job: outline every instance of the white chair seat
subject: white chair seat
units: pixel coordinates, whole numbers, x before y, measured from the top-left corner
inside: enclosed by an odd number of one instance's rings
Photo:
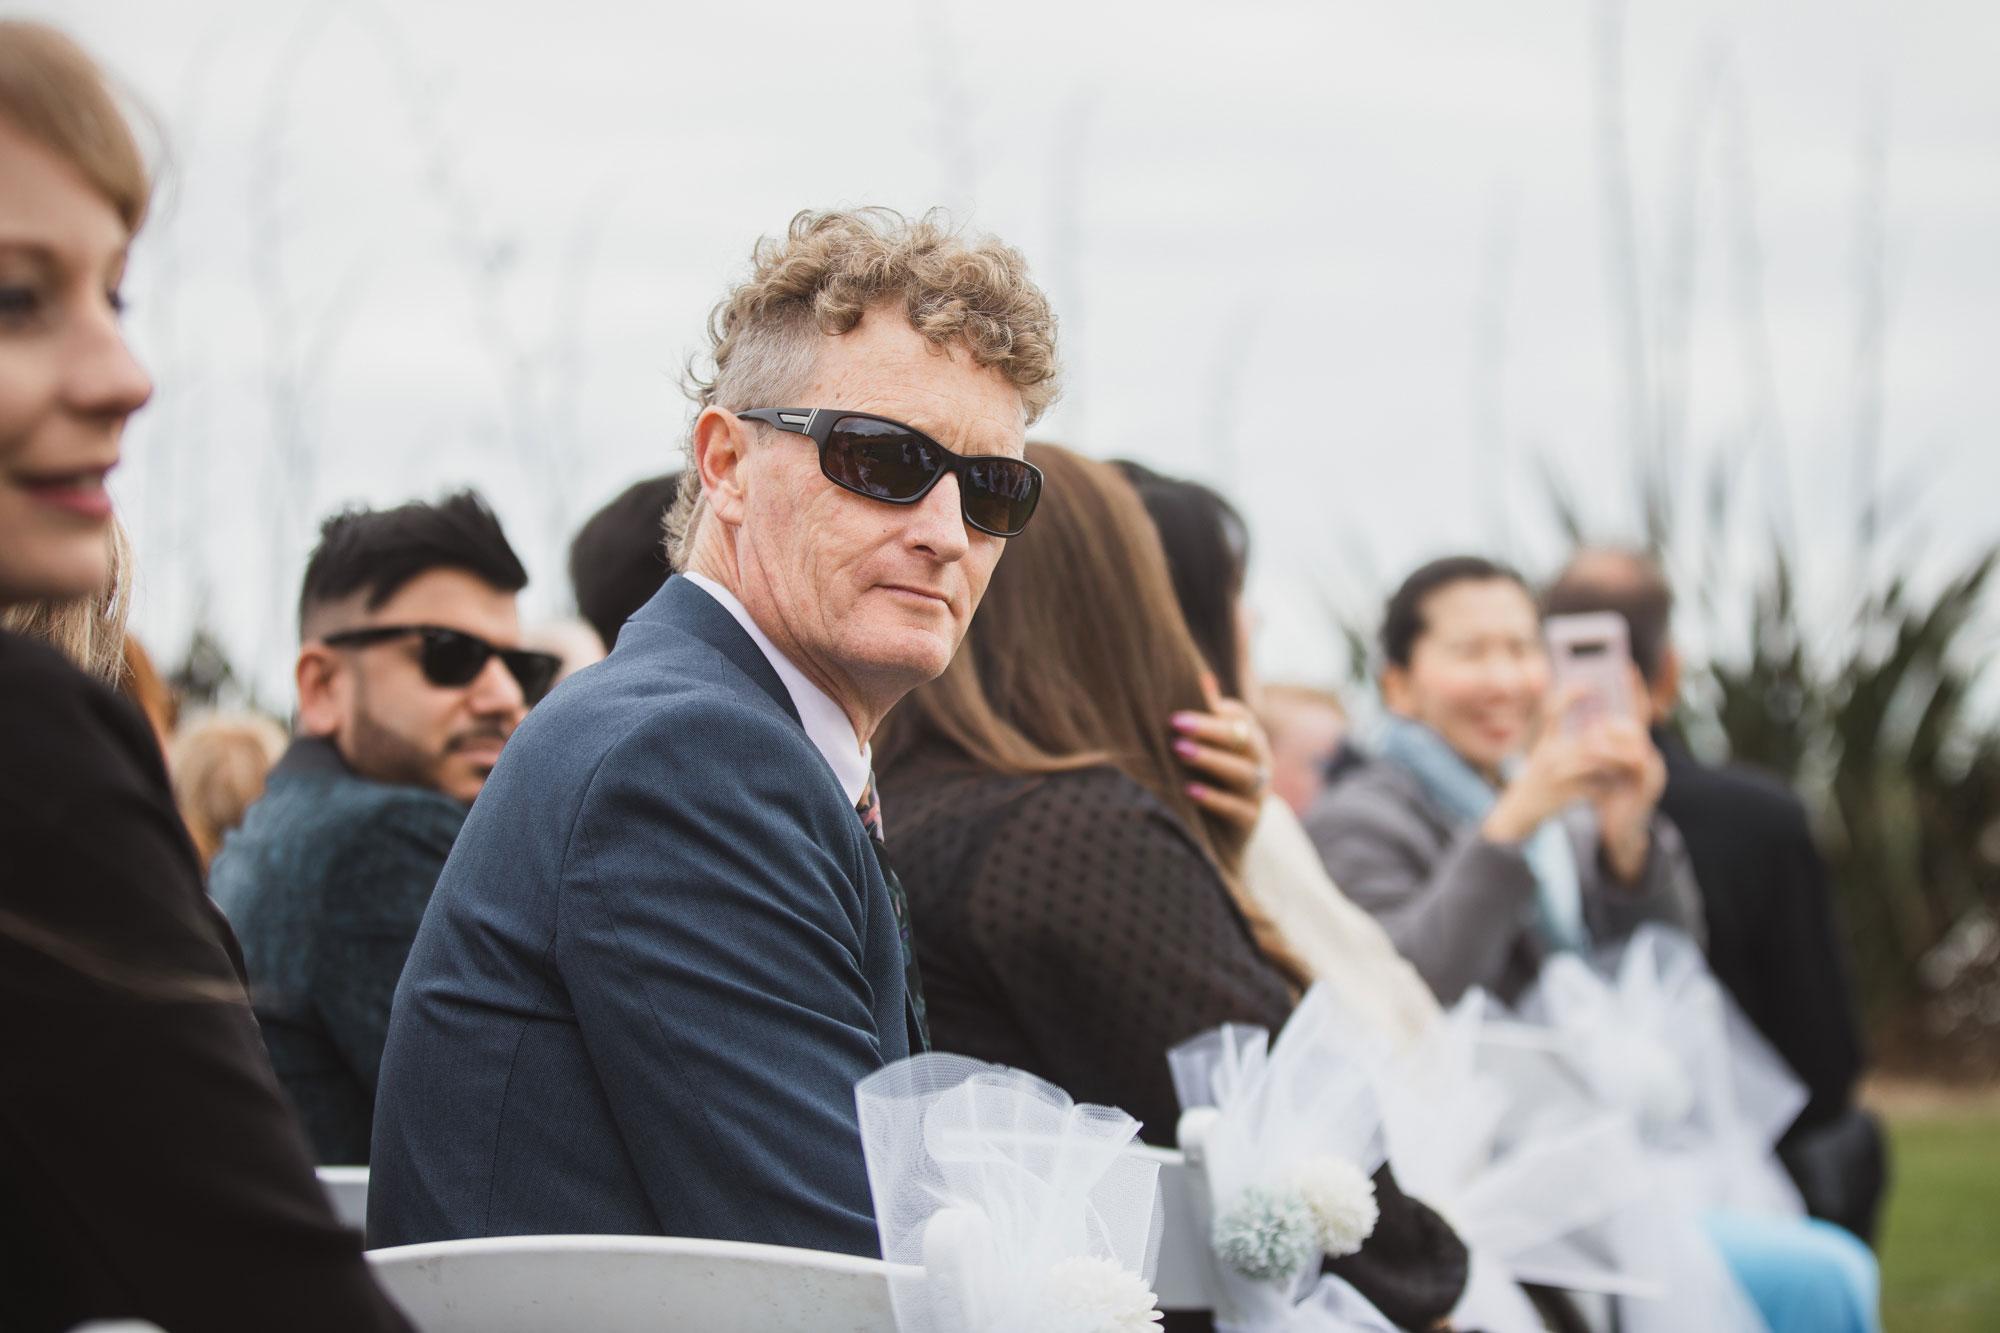
[[[374,1250],[367,1254],[378,1280],[422,1333],[718,1333],[893,1333],[895,1326],[884,1262],[779,1246],[680,1238],[578,1235],[503,1237],[429,1243]]]
[[[315,1172],[340,1222],[357,1229],[365,1230],[370,1169],[366,1166],[320,1166]]]

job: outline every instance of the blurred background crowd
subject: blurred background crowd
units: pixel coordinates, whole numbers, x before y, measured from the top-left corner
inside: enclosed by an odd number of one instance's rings
[[[1294,5],[986,8],[940,0],[855,11],[788,3],[691,13],[665,6],[72,1],[7,9],[61,21],[156,115],[162,189],[127,283],[129,337],[160,386],[111,485],[138,556],[123,680],[160,732],[184,815],[205,858],[257,797],[295,719],[300,579],[330,513],[477,487],[520,554],[522,644],[581,664],[613,639],[633,590],[665,574],[631,538],[658,520],[687,417],[679,382],[714,294],[744,269],[747,238],[777,230],[802,204],[940,205],[1023,249],[1062,319],[1068,389],[1034,435],[1205,483],[1230,500],[1250,550],[1244,592],[1275,793],[1306,815],[1331,769],[1378,741],[1381,608],[1403,575],[1433,555],[1476,549],[1523,571],[1537,596],[1578,547],[1603,542],[1648,553],[1673,593],[1677,683],[1659,720],[1696,757],[1757,765],[1799,793],[1828,871],[1839,941],[1900,1164],[1883,1239],[1890,1326],[1968,1327],[2000,1297],[1990,1265],[1952,1259],[1993,1243],[1996,1103],[2000,1058],[2000,696],[1992,676],[1995,452],[1982,447],[2000,392],[1984,363],[2000,340],[2000,102],[1988,70],[2000,15],[1976,3],[1653,5],[1607,0],[1394,10]]]

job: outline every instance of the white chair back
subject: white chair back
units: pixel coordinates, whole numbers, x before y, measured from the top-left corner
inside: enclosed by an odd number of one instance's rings
[[[429,1243],[374,1250],[367,1255],[378,1281],[422,1333],[660,1333],[895,1333],[886,1266],[879,1260],[767,1245],[680,1238],[580,1235],[504,1237]]]
[[[1210,1212],[1205,1175],[1179,1151],[1139,1145],[1129,1150],[1159,1164],[1159,1189],[1164,1222],[1154,1285],[1161,1309],[1177,1311],[1213,1311],[1217,1292],[1209,1236]]]
[[[338,1218],[346,1225],[365,1231],[369,1169],[365,1166],[323,1166],[316,1169],[316,1174]]]

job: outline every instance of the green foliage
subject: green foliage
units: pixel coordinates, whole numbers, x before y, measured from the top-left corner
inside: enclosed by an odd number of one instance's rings
[[[1865,1011],[1879,1022],[1921,999],[1917,966],[1954,925],[1994,898],[1993,829],[2000,796],[2000,730],[1970,709],[1985,663],[1969,646],[1982,627],[2000,549],[1980,550],[1934,586],[1919,589],[1898,569],[1859,589],[1852,618],[1816,635],[1803,616],[1791,555],[1774,540],[1766,563],[1752,576],[1746,652],[1720,656],[1706,667],[1707,719],[1725,737],[1732,756],[1778,772],[1813,798],[1847,926]],[[1731,603],[1715,589],[1704,589],[1703,612],[1719,622]],[[1710,624],[1710,642],[1727,642],[1719,624]]]
[[[2000,1268],[1992,1260],[2000,1250],[2000,1157],[1992,1148],[2000,1134],[2000,1114],[1990,1110],[1889,1118],[1889,1130],[1897,1177],[1882,1226],[1883,1327],[1891,1332],[1922,1329],[1923,1333],[2000,1333]]]

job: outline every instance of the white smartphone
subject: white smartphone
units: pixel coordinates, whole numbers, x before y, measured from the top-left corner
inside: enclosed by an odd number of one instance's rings
[[[1623,616],[1613,612],[1550,616],[1543,627],[1551,662],[1552,692],[1558,695],[1571,685],[1581,686],[1583,696],[1565,717],[1565,730],[1577,733],[1604,717],[1632,717],[1633,702],[1630,691],[1631,659],[1628,628]]]

